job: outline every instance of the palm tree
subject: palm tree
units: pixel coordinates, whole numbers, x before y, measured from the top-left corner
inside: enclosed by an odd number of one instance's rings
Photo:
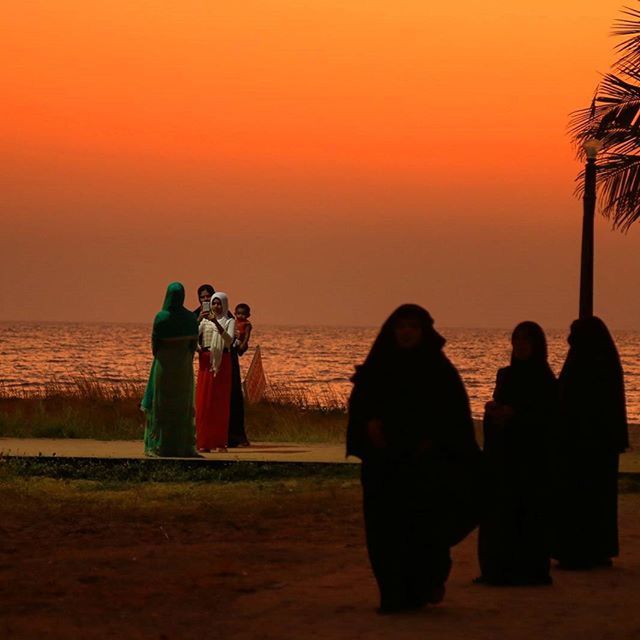
[[[612,221],[614,227],[626,232],[640,217],[640,9],[627,7],[622,12],[625,17],[616,21],[613,30],[613,36],[625,37],[616,48],[620,56],[614,64],[610,73],[606,74],[600,84],[590,107],[574,112],[570,129],[575,143],[583,154],[582,145],[589,140],[599,140],[601,144],[597,169],[599,199],[602,213]],[[585,172],[578,177],[580,184],[584,184]]]
[[[582,233],[579,316],[583,318],[593,316],[594,217],[596,205],[596,190],[599,191],[602,214],[613,221],[613,226],[625,232],[640,218],[640,10],[628,7],[623,10],[624,17],[614,24],[613,35],[624,38],[617,47],[620,57],[614,64],[611,72],[605,75],[596,92],[590,107],[575,112],[572,117],[571,130],[581,157],[587,155],[585,169],[578,177],[578,192],[582,192],[584,209]],[[595,158],[600,153],[598,165]]]

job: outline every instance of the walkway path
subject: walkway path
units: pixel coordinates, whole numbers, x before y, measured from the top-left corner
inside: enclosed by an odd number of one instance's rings
[[[0,438],[0,454],[8,456],[33,457],[91,458],[138,459],[145,459],[142,441],[104,441],[85,439],[40,439]],[[358,463],[356,458],[345,459],[343,444],[254,442],[249,448],[230,449],[227,453],[214,453],[202,454],[202,459],[214,461],[220,460],[231,461],[337,463]],[[636,449],[622,455],[620,461],[620,471],[627,473],[640,473],[640,452]]]
[[[8,456],[33,457],[91,458],[140,459],[145,458],[142,441],[104,441],[85,439],[42,439],[0,438],[0,454]],[[355,463],[356,459],[345,460],[344,444],[254,442],[250,447],[229,449],[228,453],[211,453],[201,454],[205,460],[246,461],[267,461],[325,463]]]

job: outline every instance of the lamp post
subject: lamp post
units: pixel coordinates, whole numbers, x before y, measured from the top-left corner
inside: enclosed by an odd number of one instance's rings
[[[585,169],[585,178],[583,202],[583,215],[580,284],[579,315],[581,319],[593,316],[593,284],[594,262],[594,223],[596,200],[596,163],[597,155],[602,145],[601,141],[597,139],[589,139],[583,145],[587,158]]]

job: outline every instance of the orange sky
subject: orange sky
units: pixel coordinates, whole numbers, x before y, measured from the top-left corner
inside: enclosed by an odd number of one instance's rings
[[[527,317],[553,327],[565,327],[576,312],[581,204],[572,195],[577,166],[566,131],[569,111],[588,104],[599,77],[615,57],[610,30],[622,0],[539,0],[533,4],[493,0],[365,2],[259,0],[240,3],[128,1],[43,0],[7,6],[0,27],[0,82],[4,92],[0,110],[0,200],[2,208],[0,319],[151,320],[169,280],[183,280],[194,299],[196,285],[205,280],[253,305],[255,323],[377,324],[401,301],[418,301],[431,310],[439,325],[507,327]],[[638,229],[625,236],[598,224],[596,311],[616,327],[639,328],[640,302],[634,294],[640,274]]]

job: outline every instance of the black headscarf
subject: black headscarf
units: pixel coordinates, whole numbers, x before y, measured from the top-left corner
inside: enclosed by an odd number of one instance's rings
[[[416,361],[435,356],[440,353],[447,341],[433,328],[434,322],[429,312],[417,304],[404,304],[396,309],[385,322],[376,338],[368,355],[362,365],[356,367],[356,372],[352,379],[353,383],[358,383],[362,379],[375,377],[388,374],[390,368],[396,364],[399,358],[403,359],[407,356]],[[395,328],[399,321],[408,318],[415,319],[419,323],[422,335],[422,342],[414,349],[405,350],[399,348],[396,343]]]
[[[367,444],[366,425],[373,418],[382,420],[390,445],[398,450],[410,451],[417,442],[426,437],[435,439],[445,448],[452,450],[472,449],[476,446],[468,400],[464,386],[455,368],[442,351],[445,340],[433,327],[433,319],[426,310],[416,304],[405,304],[395,310],[383,325],[367,357],[352,379],[354,386],[349,403],[349,425],[347,435],[347,454],[361,457],[366,454]],[[416,320],[421,327],[422,339],[415,348],[401,348],[397,343],[395,332],[398,322],[408,318]]]
[[[545,333],[540,325],[532,321],[525,321],[518,324],[513,331],[511,340],[513,342],[518,334],[524,333],[530,341],[532,345],[532,353],[528,361],[533,363],[546,365],[548,361],[548,351]],[[520,361],[512,356],[511,365],[518,364]]]
[[[548,353],[545,333],[540,325],[530,320],[518,324],[513,331],[511,340],[514,345],[510,365],[498,370],[493,398],[497,403],[510,407],[513,413],[507,418],[495,415],[491,408],[484,415],[484,450],[490,456],[491,464],[507,472],[509,477],[527,480],[540,477],[531,471],[532,466],[541,465],[546,458],[550,440],[554,437],[558,405],[558,382],[548,363]],[[515,340],[521,336],[526,338],[531,346],[531,352],[526,359],[515,357]]]
[[[405,304],[394,311],[382,327],[367,357],[353,378],[354,386],[349,402],[349,418],[347,434],[347,455],[355,455],[363,459],[363,486],[366,493],[381,485],[390,486],[393,499],[401,501],[414,515],[427,536],[451,546],[463,539],[477,524],[480,451],[476,442],[468,398],[460,376],[443,351],[445,340],[433,327],[433,319],[426,310],[416,304]],[[406,319],[416,320],[421,329],[421,340],[415,348],[401,348],[396,337],[398,322]],[[385,446],[378,450],[370,440],[368,425],[373,418],[381,421]]]
[[[622,452],[629,447],[623,372],[616,345],[605,323],[597,316],[577,320],[572,323],[568,339],[569,351],[559,379],[561,400],[564,417],[572,431],[572,440],[583,440],[592,447],[602,447]]]

